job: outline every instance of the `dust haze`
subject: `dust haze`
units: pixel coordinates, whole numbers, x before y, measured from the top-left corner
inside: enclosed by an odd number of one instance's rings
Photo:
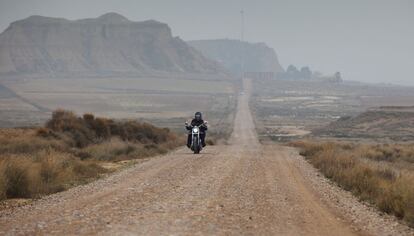
[[[0,0],[0,235],[171,235],[414,235],[414,80],[412,76],[414,43],[414,3],[410,1],[355,1],[246,1],[201,1],[179,0],[174,1],[44,0]]]
[[[325,0],[307,1],[269,1],[265,0],[252,2],[248,1],[191,1],[187,0],[167,1],[130,1],[126,0],[119,2],[104,0],[76,1],[22,1],[0,0],[0,30],[4,30],[13,21],[32,15],[54,16],[72,19],[95,17],[108,12],[117,12],[132,20],[139,21],[153,19],[168,23],[173,28],[173,33],[187,40],[226,38],[240,39],[240,8],[245,9],[246,27],[246,41],[264,42],[276,50],[281,59],[281,63],[285,68],[290,64],[309,66],[319,71],[330,73],[340,70],[348,80],[414,85],[411,69],[414,65],[412,60],[414,35],[414,30],[412,26],[414,3],[408,0],[394,1],[379,0],[355,1],[329,1]]]

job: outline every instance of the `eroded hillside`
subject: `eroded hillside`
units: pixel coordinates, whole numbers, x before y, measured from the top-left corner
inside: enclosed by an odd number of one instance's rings
[[[173,37],[171,30],[167,24],[151,20],[142,22],[135,22],[115,13],[108,13],[97,18],[85,19],[72,21],[64,19],[39,16],[32,16],[22,20],[14,22],[0,35],[0,75],[26,74],[77,75],[93,75],[97,76],[118,74],[127,75],[145,75],[163,72],[192,73],[225,74],[225,70],[217,63],[205,57],[178,37]]]

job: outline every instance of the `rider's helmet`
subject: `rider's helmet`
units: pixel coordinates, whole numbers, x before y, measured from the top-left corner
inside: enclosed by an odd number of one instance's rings
[[[195,119],[199,121],[200,120],[202,120],[202,113],[200,112],[196,112],[194,118],[195,116]]]

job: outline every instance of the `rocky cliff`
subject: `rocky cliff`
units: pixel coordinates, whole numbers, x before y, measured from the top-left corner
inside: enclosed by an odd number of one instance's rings
[[[27,74],[50,74],[54,75],[71,74],[105,75],[110,74],[153,74],[158,72],[197,73],[226,73],[224,69],[216,62],[207,58],[178,37],[173,37],[170,29],[167,24],[162,23],[151,20],[142,22],[134,22],[116,13],[108,13],[97,18],[77,20],[73,21],[60,18],[54,18],[39,16],[32,16],[22,20],[14,22],[0,35],[0,75]]]
[[[224,65],[227,69],[236,74],[240,74],[241,69],[242,57],[244,62],[244,72],[272,72],[276,74],[283,71],[282,67],[279,63],[277,56],[274,50],[263,43],[255,43],[241,42],[240,40],[222,39],[216,39],[214,40],[203,40],[189,41],[189,44],[204,54],[204,55],[217,61]]]

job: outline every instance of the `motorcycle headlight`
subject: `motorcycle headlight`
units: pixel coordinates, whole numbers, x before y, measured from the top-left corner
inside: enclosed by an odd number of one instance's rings
[[[193,132],[196,133],[200,132],[199,131],[199,129],[197,128],[193,128]]]

